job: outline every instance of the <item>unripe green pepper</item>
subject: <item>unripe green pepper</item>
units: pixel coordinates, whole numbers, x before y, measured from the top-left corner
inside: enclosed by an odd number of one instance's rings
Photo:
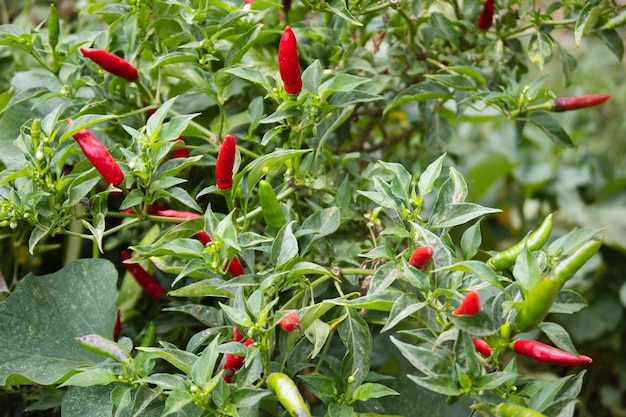
[[[510,403],[502,403],[498,405],[495,409],[496,416],[501,417],[546,417],[544,414],[539,412],[517,404],[508,402]]]
[[[130,356],[129,352],[117,343],[96,334],[90,334],[79,337],[76,337],[75,340],[88,351],[108,357],[120,362],[126,362],[130,360]]]
[[[515,322],[516,327],[523,332],[531,330],[543,321],[549,310],[561,287],[558,280],[551,276],[547,276],[537,283],[535,287],[530,290],[527,297],[523,302],[519,303],[518,312]]]
[[[267,378],[267,385],[277,396],[280,403],[292,417],[311,417],[310,412],[299,391],[294,381],[285,374],[278,372],[273,372]]]
[[[517,258],[522,252],[524,250],[524,246],[527,246],[529,251],[534,251],[542,248],[547,241],[552,231],[553,223],[552,214],[549,214],[544,220],[537,230],[532,233],[527,237],[513,246],[492,256],[487,262],[487,264],[496,270],[504,270],[510,268],[515,262]]]
[[[276,195],[271,184],[265,180],[261,180],[259,183],[259,198],[263,216],[266,224],[268,226],[276,233],[286,222],[285,216],[281,208]]]
[[[584,243],[575,249],[573,253],[564,259],[556,265],[551,273],[557,280],[561,287],[599,250],[603,243],[602,239],[598,238]]]
[[[57,45],[59,40],[60,28],[58,12],[54,4],[51,4],[49,9],[48,26],[48,43],[54,51]]]

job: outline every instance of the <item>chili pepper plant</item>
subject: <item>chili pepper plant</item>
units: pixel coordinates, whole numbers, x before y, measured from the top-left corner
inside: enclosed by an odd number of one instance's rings
[[[600,228],[575,228],[560,217],[558,204],[548,200],[516,227],[501,200],[487,205],[459,169],[470,156],[451,144],[470,131],[476,133],[496,123],[510,127],[506,141],[512,154],[539,140],[555,155],[588,139],[573,140],[560,122],[561,113],[595,112],[611,103],[607,91],[564,92],[577,63],[568,49],[593,35],[605,40],[607,53],[620,54],[619,28],[625,23],[626,6],[611,1],[563,2],[542,7],[534,1],[303,1],[298,2],[129,0],[116,2],[79,1],[80,13],[63,13],[53,4],[40,22],[30,22],[27,9],[11,15],[12,23],[0,26],[0,55],[10,57],[11,78],[0,78],[0,247],[3,253],[0,269],[0,415],[267,416],[287,415],[534,416],[574,416],[585,372],[594,366],[593,357],[580,355],[562,320],[584,309],[586,302],[570,283],[600,263],[603,232]],[[553,88],[543,74],[555,62],[560,62],[565,83]],[[521,200],[533,200],[540,188],[518,194]],[[496,231],[503,226],[515,231],[502,240]]]

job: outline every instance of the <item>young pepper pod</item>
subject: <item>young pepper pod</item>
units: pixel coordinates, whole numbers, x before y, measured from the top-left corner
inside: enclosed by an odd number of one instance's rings
[[[132,264],[128,263],[124,263],[124,266],[129,273],[134,277],[137,282],[151,297],[156,299],[160,298],[164,290],[156,278],[150,274],[137,263]],[[131,254],[124,249],[121,253],[122,260],[126,261],[132,258]]]
[[[559,283],[561,288],[600,248],[603,242],[601,238],[596,238],[584,243],[575,249],[573,253],[568,256],[556,265],[553,269],[551,273]]]
[[[480,303],[480,299],[477,291],[472,290],[467,293],[459,306],[453,313],[455,315],[475,315],[479,313],[481,307]]]
[[[120,345],[97,334],[89,334],[80,337],[76,337],[75,340],[88,351],[102,355],[120,362],[126,362],[130,360],[130,354]]]
[[[226,354],[224,358],[224,363],[223,368],[228,371],[224,377],[226,382],[230,382],[232,377],[243,365],[246,356],[242,356],[234,354]],[[254,339],[248,338],[244,343],[243,341],[244,346],[248,346],[254,343]]]
[[[262,211],[263,217],[267,226],[276,233],[285,225],[286,219],[272,186],[267,180],[261,180],[259,183],[259,199]]]
[[[553,100],[553,112],[562,112],[595,106],[603,103],[610,99],[611,95],[595,94],[590,94],[586,95],[569,97],[558,97]]]
[[[280,39],[278,51],[278,62],[280,75],[283,82],[285,91],[289,94],[296,95],[302,90],[302,85],[301,73],[298,54],[297,39],[291,28],[286,26]]]
[[[233,135],[227,135],[224,140],[219,150],[216,163],[216,179],[217,187],[221,190],[225,190],[230,189],[233,185],[233,170],[236,157],[236,141]]]
[[[105,50],[92,48],[80,48],[81,54],[95,63],[107,72],[125,79],[132,82],[138,78],[138,71],[132,64],[112,53]]]
[[[60,32],[60,25],[58,12],[54,4],[51,4],[49,9],[48,26],[48,42],[52,49],[54,50],[58,44]]]
[[[269,375],[266,381],[267,385],[277,396],[280,403],[285,409],[291,417],[311,417],[311,414],[294,381],[285,374],[278,372],[274,372]]]
[[[573,354],[534,340],[524,340],[520,339],[515,341],[513,344],[513,348],[516,353],[532,358],[540,362],[557,365],[573,366],[592,362],[592,358],[584,355],[577,356]]]
[[[117,187],[124,181],[124,175],[118,164],[105,147],[97,138],[86,129],[84,129],[72,135],[79,145],[84,155],[94,166],[103,177],[107,183]],[[68,119],[68,124],[71,124],[72,120]]]
[[[548,276],[540,281],[530,290],[526,299],[517,306],[518,312],[515,320],[515,324],[518,329],[523,332],[530,331],[543,321],[556,297],[560,289],[560,284],[555,278]]]
[[[535,231],[521,241],[509,248],[492,256],[487,262],[487,264],[496,270],[504,270],[510,268],[515,262],[517,258],[522,252],[525,245],[530,252],[541,249],[547,241],[552,231],[553,225],[552,214],[549,214]]]

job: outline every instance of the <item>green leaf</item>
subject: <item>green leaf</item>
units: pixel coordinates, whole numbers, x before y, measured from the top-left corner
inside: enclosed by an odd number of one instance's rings
[[[381,398],[386,396],[395,395],[400,395],[398,392],[384,385],[376,383],[364,383],[357,388],[354,392],[352,396],[352,400],[365,401],[375,398]]]
[[[579,294],[569,289],[565,289],[560,291],[554,301],[549,311],[551,313],[573,314],[582,310],[588,306],[587,301]]]
[[[259,180],[266,175],[275,175],[283,171],[283,165],[292,159],[296,158],[310,151],[311,150],[277,150],[273,152],[257,158],[248,165],[239,173],[235,177],[235,182],[241,181],[243,178],[247,178],[248,189],[252,190]]]
[[[258,24],[250,29],[242,35],[238,36],[232,46],[229,50],[226,56],[226,67],[231,66],[238,63],[245,54],[255,43],[255,41],[261,29],[262,25]]]
[[[598,4],[594,2],[588,2],[583,8],[580,12],[577,19],[574,31],[574,37],[576,46],[579,47],[581,42],[582,38],[589,29],[594,26],[599,16],[602,12],[602,8]]]
[[[368,78],[360,77],[348,74],[339,74],[334,76],[320,85],[316,92],[324,98],[328,98],[332,93],[350,91],[362,84],[370,81]]]
[[[70,387],[64,397],[61,405],[63,417],[83,417],[87,416],[94,417],[111,417],[113,414],[113,405],[111,399],[111,392],[115,389],[117,384],[111,384],[113,385],[84,387]]]
[[[306,231],[307,234],[302,238],[302,246],[301,255],[304,255],[310,251],[314,242],[335,232],[339,227],[341,223],[341,214],[339,208],[335,207],[329,207],[315,212],[306,219],[302,224],[299,231],[295,235],[299,237]]]
[[[116,315],[117,281],[117,271],[109,261],[97,259],[85,259],[70,264],[56,273],[38,277],[29,274],[21,280],[13,292],[0,306],[0,335],[0,385],[35,383],[49,385],[63,381],[74,368],[101,362],[103,357],[86,351],[73,338],[94,332],[111,339]]]
[[[408,360],[411,365],[416,369],[428,376],[436,376],[438,373],[446,371],[448,365],[446,359],[442,357],[439,353],[431,349],[400,341],[391,335],[390,340],[396,346],[404,358]]]
[[[317,93],[319,86],[321,85],[323,73],[323,69],[319,60],[315,60],[303,71],[302,76],[302,81],[304,85],[307,90],[313,93]]]
[[[473,388],[477,390],[488,390],[497,389],[507,382],[515,380],[519,376],[517,373],[505,372],[493,372],[485,375],[482,375],[475,380],[474,379]]]
[[[567,331],[560,325],[556,323],[548,322],[544,322],[539,325],[540,330],[559,348],[565,351],[578,355],[578,353]]]
[[[448,396],[457,396],[461,394],[461,392],[456,382],[448,375],[441,375],[426,377],[420,377],[412,375],[408,375],[408,378],[417,384],[423,387],[440,394]]]
[[[292,228],[295,222],[293,221],[284,225],[279,231],[272,245],[268,265],[272,265],[278,268],[297,256],[299,248],[297,240],[293,233]]]
[[[461,248],[466,260],[473,258],[477,253],[482,243],[481,226],[480,228],[481,220],[480,220],[466,230],[463,234],[461,238]]]
[[[470,260],[468,261],[464,261],[445,267],[444,270],[457,271],[470,272],[479,279],[492,285],[499,289],[504,290],[495,271],[483,262]]]
[[[217,347],[218,343],[218,338],[214,338],[214,340],[207,346],[193,366],[191,372],[192,379],[196,385],[204,389],[211,380],[213,376],[214,370],[219,354]]]
[[[162,194],[173,198],[188,207],[196,211],[202,211],[201,207],[197,204],[195,200],[190,196],[186,190],[180,187],[171,187],[171,188],[160,190],[160,194]]]
[[[415,294],[403,294],[395,302],[391,311],[390,311],[388,320],[380,331],[382,333],[393,328],[404,319],[410,316],[428,305],[424,302],[420,302]]]
[[[135,349],[145,352],[148,352],[155,356],[168,362],[180,370],[185,374],[189,376],[191,375],[192,368],[199,358],[192,353],[181,350],[169,343],[164,342],[160,342],[163,347],[145,347],[139,346]]]
[[[244,328],[251,328],[254,324],[252,320],[245,311],[229,306],[220,302],[219,305],[220,307],[232,322]]]
[[[198,57],[193,54],[180,52],[175,51],[164,55],[159,57],[154,63],[151,68],[151,71],[163,66],[182,63],[198,62]]]
[[[574,147],[574,144],[568,134],[561,126],[556,119],[553,118],[548,112],[542,111],[537,111],[528,115],[528,120],[533,124],[540,128],[553,142],[562,147]]]
[[[362,26],[362,23],[360,22],[348,11],[345,0],[326,0],[321,3],[322,9],[328,10],[341,18],[345,20],[349,23],[358,26]]]
[[[310,359],[314,359],[324,347],[327,341],[328,337],[330,333],[330,326],[321,320],[317,319],[303,331],[306,338],[310,341],[313,346],[313,348]]]
[[[449,315],[450,321],[454,323],[456,327],[469,334],[475,337],[482,337],[494,334],[497,330],[495,327],[493,322],[488,314],[481,310],[478,314],[470,316],[462,315]]]
[[[530,36],[527,48],[530,61],[538,66],[541,71],[543,71],[544,66],[552,60],[554,45],[551,37],[543,32],[536,32]]]
[[[420,195],[423,196],[431,192],[433,188],[436,181],[440,175],[442,169],[443,163],[447,155],[448,154],[443,154],[437,159],[428,165],[422,173],[419,178],[418,183],[418,190]]]
[[[449,88],[437,82],[431,80],[427,80],[418,84],[414,84],[399,93],[387,106],[384,111],[384,114],[388,113],[389,111],[406,103],[413,101],[421,102],[421,101],[437,99],[447,99],[452,98]]]
[[[620,33],[616,30],[610,29],[612,30],[604,30],[596,32],[595,35],[603,41],[618,60],[621,61],[623,57],[624,53],[624,43]]]
[[[84,387],[96,385],[107,385],[113,382],[118,382],[118,376],[109,369],[101,368],[94,368],[79,372],[79,373],[72,376],[58,387],[71,386],[80,386]]]
[[[168,295],[176,297],[218,297],[233,298],[234,294],[227,290],[214,285],[212,285],[205,281],[199,281],[169,292]]]
[[[371,342],[371,336],[368,325],[354,308],[348,309],[348,316],[338,327],[338,333],[343,343],[350,355],[343,360],[347,360],[347,365],[345,377],[354,376],[353,386],[357,386],[361,384],[369,372],[370,368]]]
[[[446,206],[443,211],[435,214],[430,220],[433,228],[448,228],[464,224],[470,221],[488,214],[500,213],[503,210],[485,207],[472,203],[460,202],[462,203],[453,203]]]
[[[521,290],[525,298],[526,298],[529,292],[534,288],[541,278],[541,273],[537,259],[531,253],[525,245],[521,254],[517,258],[513,270],[513,275],[518,283]]]

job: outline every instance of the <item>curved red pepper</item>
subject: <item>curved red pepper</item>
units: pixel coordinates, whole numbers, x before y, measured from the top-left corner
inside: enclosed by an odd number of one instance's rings
[[[492,25],[494,12],[495,10],[494,4],[494,0],[485,0],[484,4],[483,9],[480,14],[478,20],[477,25],[479,29],[485,31],[489,30]]]
[[[132,275],[141,287],[152,297],[156,299],[160,298],[163,292],[163,289],[156,278],[150,274],[137,263],[124,263],[124,266],[128,272]],[[125,261],[132,258],[131,254],[124,249],[121,253],[122,260]]]
[[[124,175],[118,164],[105,147],[97,138],[86,129],[83,129],[72,136],[79,145],[83,153],[100,173],[107,183],[116,186],[116,187],[124,181]],[[68,124],[71,124],[71,119],[68,119]]]
[[[514,341],[513,348],[516,353],[532,358],[540,362],[551,364],[572,366],[592,362],[592,358],[584,355],[577,356],[573,354],[556,348],[534,340],[520,340],[522,339]]]
[[[283,82],[285,91],[290,94],[298,94],[302,89],[302,85],[301,72],[299,64],[297,45],[297,40],[292,30],[289,26],[286,26],[281,37],[278,50],[278,60],[280,76]]]
[[[578,96],[570,97],[559,97],[553,100],[554,106],[553,111],[557,112],[561,112],[595,106],[601,104],[605,102],[611,97],[610,95],[596,94],[589,94],[587,95]]]
[[[408,264],[412,266],[423,271],[427,269],[430,262],[434,253],[434,249],[430,246],[422,246],[415,249],[411,255],[409,259]]]
[[[477,352],[484,356],[490,356],[492,352],[492,348],[490,346],[485,340],[481,339],[473,339],[473,343],[475,348]]]
[[[80,48],[81,53],[106,71],[112,74],[123,78],[129,81],[135,81],[138,77],[138,70],[127,61],[110,52],[101,49],[89,48]]]
[[[200,214],[175,210],[168,209],[166,210],[158,210],[157,213],[159,216],[189,220],[196,219],[202,217]],[[245,272],[241,263],[237,257],[234,257],[230,263],[228,270],[229,273],[233,278],[243,274]],[[212,241],[209,235],[205,231],[201,231],[197,233],[196,232],[196,236],[201,243],[206,246],[208,244]]]
[[[236,155],[236,141],[233,135],[227,135],[224,139],[219,151],[216,163],[216,180],[218,188],[222,190],[226,190],[231,188],[233,184],[233,171]]]
[[[480,301],[478,293],[475,291],[469,291],[465,296],[458,308],[452,313],[455,315],[474,315],[480,312]]]

